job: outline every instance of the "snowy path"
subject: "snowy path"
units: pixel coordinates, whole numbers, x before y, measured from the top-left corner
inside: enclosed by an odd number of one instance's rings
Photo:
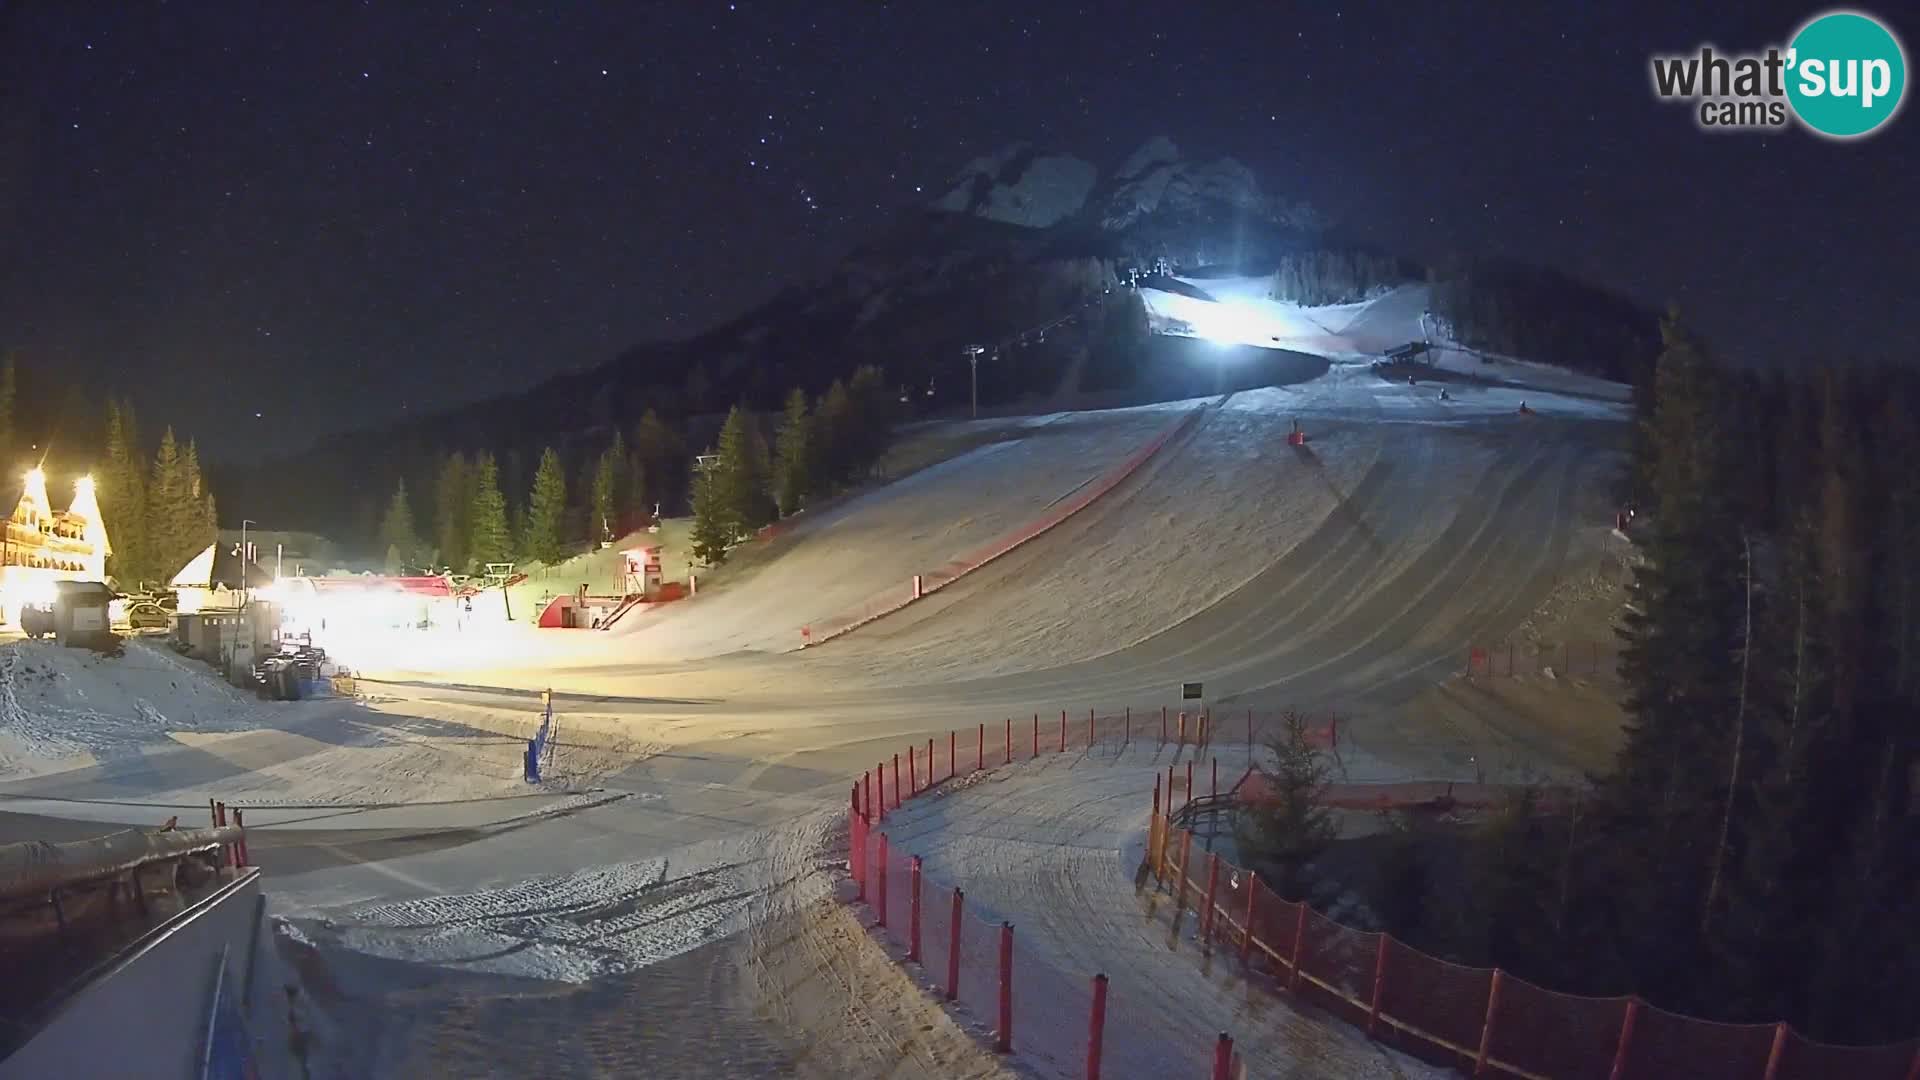
[[[1110,978],[1105,1060],[1116,1076],[1198,1075],[1216,1032],[1229,1032],[1251,1075],[1425,1077],[1445,1074],[1370,1042],[1350,1027],[1241,982],[1235,963],[1210,960],[1193,939],[1190,917],[1180,931],[1171,930],[1167,900],[1142,887],[1140,868],[1153,777],[1172,757],[1137,751],[1115,759],[1102,753],[1061,755],[987,773],[977,782],[915,800],[889,815],[885,828],[895,849],[921,855],[928,878],[963,887],[969,906],[987,920],[1014,922],[1019,958],[1032,955],[1074,983],[1102,971]],[[1085,1023],[1063,1000],[1056,1015],[1034,992],[1016,1000],[1016,1032],[1041,1043],[1035,1052],[1047,1059],[1072,1061]],[[1025,986],[1045,985],[1037,974]]]

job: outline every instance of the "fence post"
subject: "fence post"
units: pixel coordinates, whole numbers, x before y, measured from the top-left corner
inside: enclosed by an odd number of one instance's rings
[[[850,855],[849,864],[856,887],[856,902],[866,903],[866,887],[869,870],[866,854],[866,818],[857,815],[850,823]]]
[[[1492,973],[1488,1003],[1475,1066],[1472,1074],[1475,1078],[1485,1076],[1496,1019],[1500,995],[1503,982],[1503,971],[1497,966]]]
[[[1185,798],[1183,802],[1183,807],[1188,804],[1193,800],[1193,762],[1190,758],[1186,764],[1186,777]]]
[[[1640,999],[1636,996],[1629,998],[1624,1015],[1615,1055],[1610,1074],[1610,1080],[1624,1080],[1631,1043],[1641,1003]]]
[[[1091,750],[1096,740],[1096,727],[1095,708],[1089,707],[1089,737],[1088,748]]]
[[[1013,1019],[1012,990],[1013,923],[1002,922],[999,946],[999,971],[998,994],[999,1025],[995,1037],[995,1051],[1002,1053],[1011,1052],[1011,1035]]]
[[[1202,935],[1203,947],[1210,951],[1214,926],[1218,883],[1219,857],[1217,852],[1210,852],[1208,882],[1205,900],[1206,905],[1202,921]]]
[[[1066,709],[1062,709],[1061,714],[1060,736],[1059,741],[1058,752],[1065,752],[1067,740],[1068,712]]]
[[[1038,758],[1038,718],[1037,713],[1034,713],[1032,723],[1032,757]]]
[[[897,752],[893,755],[894,791],[893,808],[898,809],[901,804],[901,792],[899,762],[899,756]]]
[[[1217,1038],[1212,1075],[1213,1080],[1232,1080],[1231,1074],[1233,1039],[1225,1032],[1220,1032]]]
[[[977,741],[976,764],[976,771],[982,771],[984,768],[984,721],[978,725]]]
[[[928,773],[927,777],[928,781],[927,788],[931,788],[934,784],[935,768],[935,740],[930,737],[927,753]]]
[[[1189,830],[1182,830],[1183,837],[1181,863],[1178,871],[1179,877],[1177,884],[1176,917],[1184,909],[1187,892],[1188,874],[1190,867],[1191,845],[1193,833]]]
[[[1130,705],[1124,707],[1123,734],[1123,745],[1129,745],[1131,736],[1131,710]]]
[[[1006,721],[1005,764],[1010,764],[1011,760],[1011,719],[1007,716]]]
[[[949,958],[948,977],[945,992],[946,999],[950,1001],[957,999],[958,978],[961,950],[961,932],[963,908],[963,891],[956,886],[952,892],[949,943]]]
[[[1379,939],[1368,1023],[1366,1033],[1369,1038],[1376,1037],[1386,975],[1390,936],[1384,932],[1379,935]]]
[[[1167,814],[1171,817],[1173,810],[1173,794],[1175,790],[1175,766],[1170,763],[1167,768],[1166,798],[1165,802]]]
[[[210,826],[216,828],[220,825],[218,814],[216,807],[216,801],[212,798],[208,799]]]
[[[1250,869],[1246,874],[1248,893],[1243,937],[1241,945],[1241,960],[1243,969],[1249,969],[1254,938],[1254,923],[1259,883],[1256,877]]]
[[[238,867],[245,868],[250,864],[244,833],[243,810],[235,807],[234,814],[234,822],[236,829],[240,831],[241,835],[235,846]]]
[[[1289,982],[1289,990],[1296,993],[1300,983],[1308,905],[1302,901],[1297,903],[1297,916]]]
[[[957,733],[950,729],[949,762],[949,780],[954,779],[957,775]]]
[[[1250,755],[1254,747],[1254,711],[1250,706],[1247,712],[1247,747]]]
[[[1178,745],[1184,745],[1186,741],[1186,727],[1187,715],[1184,709],[1178,713],[1177,719],[1176,736]]]
[[[908,796],[912,797],[918,793],[917,776],[917,769],[915,759],[916,747],[910,744],[907,752],[908,770]]]
[[[878,852],[878,870],[876,884],[877,910],[877,925],[882,928],[887,927],[887,883],[888,839],[884,833],[879,837]]]
[[[1778,1073],[1788,1034],[1788,1024],[1783,1021],[1776,1023],[1775,1030],[1762,1080],[1777,1080]]]
[[[910,915],[908,961],[921,962],[921,900],[922,860],[919,855],[910,856]]]
[[[1088,1043],[1086,1054],[1086,1077],[1090,1080],[1099,1080],[1108,977],[1102,972],[1092,977],[1092,1003],[1090,1015]]]
[[[1163,705],[1160,712],[1160,742],[1164,745],[1167,740],[1167,719],[1168,711],[1167,707]]]
[[[1218,759],[1215,757],[1211,759],[1211,769],[1210,792],[1212,796],[1217,798],[1219,792],[1218,785]]]

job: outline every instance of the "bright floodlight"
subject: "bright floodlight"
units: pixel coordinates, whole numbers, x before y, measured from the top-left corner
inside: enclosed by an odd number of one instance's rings
[[[45,482],[45,475],[42,469],[35,467],[27,472],[25,478],[28,485],[33,486],[43,486]]]
[[[75,480],[76,492],[83,494],[92,494],[94,490],[94,479],[89,475],[84,475]]]
[[[1261,313],[1244,305],[1227,301],[1194,305],[1189,309],[1192,315],[1190,321],[1199,337],[1218,344],[1241,344],[1265,340],[1267,335]]]

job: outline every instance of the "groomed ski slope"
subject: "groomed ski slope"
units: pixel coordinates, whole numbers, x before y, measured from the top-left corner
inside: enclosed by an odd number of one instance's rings
[[[1517,414],[1519,390],[1467,387],[1443,404],[1433,388],[1390,384],[1366,371],[1338,367],[1314,384],[1238,393],[1103,502],[1021,551],[846,642],[866,674],[951,684],[945,690],[1042,703],[1094,692],[1104,701],[1157,700],[1173,685],[1205,676],[1219,689],[1208,696],[1259,702],[1375,694],[1415,684],[1432,659],[1454,662],[1469,641],[1518,621],[1557,572],[1571,533],[1586,526],[1573,509],[1611,459],[1618,425],[1588,422],[1618,416],[1615,407],[1541,394],[1528,400],[1534,416]],[[1296,418],[1310,435],[1306,448],[1288,447],[1285,436]]]
[[[786,651],[801,647],[801,627],[823,622],[886,590],[907,590],[912,574],[930,571],[966,551],[1020,527],[1128,455],[1194,405],[1179,402],[1138,408],[1034,417],[1007,428],[1004,437],[815,514],[803,514],[767,553],[744,550],[738,564],[726,567],[691,601],[634,612],[611,631],[622,655],[636,662],[688,659],[744,651]]]

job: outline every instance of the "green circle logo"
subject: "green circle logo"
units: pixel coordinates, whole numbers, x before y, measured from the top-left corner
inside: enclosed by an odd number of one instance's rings
[[[1805,24],[1789,45],[1787,97],[1798,118],[1815,132],[1834,138],[1850,138],[1864,135],[1880,127],[1898,111],[1905,87],[1905,58],[1900,43],[1886,27],[1870,16],[1846,11],[1822,15]]]

